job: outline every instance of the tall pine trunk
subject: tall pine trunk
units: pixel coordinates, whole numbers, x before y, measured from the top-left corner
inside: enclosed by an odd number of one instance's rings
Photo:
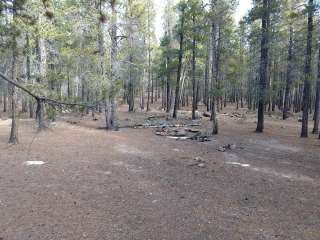
[[[269,45],[268,47],[269,41],[269,7],[269,0],[263,0],[263,4],[262,27],[262,31],[261,48],[260,71],[259,93],[258,114],[257,125],[256,132],[263,132],[264,128],[264,116],[266,97],[267,82],[268,68],[268,64],[269,58],[268,60],[269,53],[268,55]]]
[[[170,65],[170,58],[171,57],[167,56],[166,63],[166,112],[169,113],[171,108],[170,93],[171,88],[170,87],[170,82],[171,76],[169,67]]]
[[[7,83],[4,83],[3,92],[3,112],[7,112],[8,106],[7,107],[8,103],[7,105],[8,94],[8,90]]]
[[[128,94],[128,98],[129,112],[133,112],[134,110],[134,90],[133,79],[133,75],[132,64],[130,64],[129,69],[129,79]],[[132,63],[133,59],[132,54],[130,54],[129,58],[129,62]]]
[[[303,95],[303,104],[302,108],[303,108],[302,122],[301,137],[305,138],[308,137],[308,126],[309,114],[310,100],[311,82],[312,72],[311,68],[312,54],[312,46],[313,24],[313,19],[314,7],[313,0],[309,0],[308,5],[308,24],[307,45],[306,53],[305,72],[305,77]]]
[[[113,130],[118,130],[119,126],[118,127],[117,110],[117,103],[116,99],[117,95],[117,88],[116,84],[117,80],[117,73],[116,69],[117,65],[117,47],[118,49],[117,42],[117,14],[115,6],[116,2],[116,0],[112,0],[111,3],[112,15],[111,36],[111,97],[110,104],[111,102],[110,123],[110,128]]]
[[[177,77],[175,93],[175,98],[173,114],[173,118],[177,118],[177,112],[179,108],[180,94],[180,82],[182,67],[183,54],[184,42],[184,32],[185,10],[183,7],[181,14],[181,20],[179,34],[179,55],[178,60],[179,58],[178,67]]]
[[[41,32],[38,32],[37,41],[37,68],[38,74],[36,79],[37,83],[44,83],[46,79],[47,73],[47,55],[46,40],[41,36]],[[44,105],[42,101],[38,101],[37,103],[36,118],[37,122],[38,120],[38,131],[42,131],[45,127],[44,116]],[[45,20],[44,16],[40,13],[39,20],[39,25],[43,24]]]
[[[216,50],[217,52],[216,41],[216,28],[215,21],[216,20],[212,19],[211,26],[211,34],[212,54],[212,67],[211,72],[212,70],[211,79],[211,95],[212,93],[211,100],[211,119],[213,123],[212,134],[216,135],[217,133],[218,135],[218,124],[217,115],[216,110],[217,112],[216,101],[216,94],[215,92],[217,89],[215,78],[216,74],[216,65],[215,61],[217,61],[217,55]],[[212,0],[211,5],[212,11],[214,11],[215,6],[216,2],[215,0]]]
[[[216,40],[217,44],[216,48],[215,71],[215,78],[217,93],[216,101],[217,103],[217,111],[220,112],[220,105],[222,111],[222,104],[223,104],[221,91],[220,72],[220,52],[222,43],[221,38],[222,38],[221,33],[221,27],[218,25],[216,26],[218,30],[217,33],[218,35]]]
[[[319,132],[319,120],[320,102],[320,39],[319,37],[318,48],[318,71],[317,75],[316,92],[315,106],[314,115],[314,122],[313,133],[316,134]]]
[[[283,113],[283,120],[285,120],[289,117],[290,103],[290,98],[289,100],[291,90],[292,80],[292,74],[291,76],[292,68],[293,49],[293,28],[294,27],[290,26],[289,33],[288,56],[287,69],[286,83],[284,100]]]
[[[205,67],[204,86],[204,90],[203,101],[207,108],[207,112],[208,111],[210,110],[209,105],[209,81],[210,63],[210,37],[208,37],[207,44],[207,49],[206,58]]]
[[[29,84],[33,84],[33,81],[31,77],[31,55],[30,38],[28,31],[26,34],[26,69],[27,81]],[[29,117],[32,118],[34,117],[33,101],[31,97],[29,97],[29,104],[28,102],[29,108]]]
[[[196,40],[195,21],[195,17],[194,15],[192,20],[193,24],[193,31],[192,50],[192,91],[193,89],[192,96],[192,119],[196,119],[196,114],[195,114],[197,107],[197,95],[196,76]]]
[[[148,15],[147,13],[148,32],[148,90],[147,107],[147,111],[150,111],[151,93],[151,37],[150,20],[150,1],[146,1],[148,2],[147,11]]]
[[[16,144],[19,142],[18,137],[18,128],[16,112],[17,104],[17,94],[15,86],[11,84],[9,84],[10,101],[11,109],[11,116],[12,120],[11,127],[9,142],[11,144]],[[18,37],[14,32],[12,39],[12,70],[11,68],[12,79],[17,82],[18,74],[18,59],[19,55],[18,46]],[[17,14],[16,10],[16,6],[17,2],[15,1],[14,0],[13,7],[13,22],[16,23],[16,14]]]

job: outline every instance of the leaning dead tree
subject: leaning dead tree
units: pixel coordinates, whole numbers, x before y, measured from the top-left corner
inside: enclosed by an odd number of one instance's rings
[[[36,118],[38,125],[38,130],[40,131],[46,128],[45,122],[44,119],[44,106],[47,102],[50,106],[60,106],[75,107],[77,106],[84,107],[93,109],[97,106],[86,103],[69,103],[56,100],[48,98],[44,96],[39,96],[35,94],[31,91],[19,83],[9,78],[2,73],[0,71],[0,79],[10,84],[14,87],[18,88],[33,98],[34,98],[37,104],[36,111]]]

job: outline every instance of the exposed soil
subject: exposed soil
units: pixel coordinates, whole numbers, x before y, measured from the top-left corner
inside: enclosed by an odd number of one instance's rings
[[[103,119],[98,115],[99,121],[94,121],[89,117],[81,118],[65,116],[47,130],[37,134],[32,120],[20,120],[20,144],[16,146],[7,145],[10,121],[0,121],[0,240],[79,240],[83,239],[98,240],[210,240],[320,240],[320,141],[314,136],[304,140],[299,138],[299,124],[296,118],[285,122],[277,119],[277,116],[267,117],[265,134],[255,134],[255,117],[249,113],[245,119],[230,117],[232,109],[224,111],[219,117],[220,134],[207,142],[174,140],[164,136],[156,136],[154,128],[122,128],[117,132],[107,132],[102,129]],[[163,113],[158,112],[129,114],[122,111],[120,115],[121,125],[126,127],[145,122],[146,117],[153,115],[164,121]],[[216,149],[225,144],[234,144],[235,148],[222,152]],[[208,119],[202,119],[203,130],[210,132],[210,123]]]

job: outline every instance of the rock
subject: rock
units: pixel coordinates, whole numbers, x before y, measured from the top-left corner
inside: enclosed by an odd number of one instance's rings
[[[184,129],[170,129],[167,134],[168,136],[177,137],[184,137],[188,134],[187,133]]]
[[[178,140],[187,140],[191,138],[184,136],[180,137],[172,136],[168,136],[168,138]]]
[[[206,162],[202,159],[202,158],[198,156],[199,157],[194,158],[194,160],[200,163]]]
[[[161,126],[158,128],[157,127],[156,134],[156,135],[161,136],[167,136],[168,134],[168,130],[167,126],[163,125],[159,125]]]
[[[199,137],[199,141],[202,142],[207,142],[211,140],[209,139],[208,136],[205,135],[204,137],[203,135]]]
[[[205,142],[210,141],[208,136],[205,134],[201,134],[203,133],[199,132],[197,133],[191,137],[191,140],[196,140],[200,142]]]
[[[203,168],[205,167],[205,160],[203,159],[199,156],[197,158],[196,156],[188,166],[191,167],[197,166]]]
[[[221,145],[218,149],[218,151],[222,152],[226,152],[226,149],[222,146]]]
[[[192,133],[197,133],[201,131],[198,129],[190,128],[186,128],[185,130]]]
[[[203,168],[205,167],[205,164],[204,163],[200,163],[199,165],[198,163],[198,167]]]
[[[211,117],[211,113],[209,112],[204,112],[203,115],[205,117],[209,117],[207,118]]]
[[[218,149],[218,151],[222,152],[226,152],[228,150],[235,150],[236,149],[236,145],[234,144],[227,144],[223,146],[220,146]]]
[[[175,136],[182,137],[186,136],[187,134],[185,130],[180,130],[176,131],[176,132]]]
[[[230,146],[230,150],[235,150],[236,149],[236,145],[235,144],[231,144]]]

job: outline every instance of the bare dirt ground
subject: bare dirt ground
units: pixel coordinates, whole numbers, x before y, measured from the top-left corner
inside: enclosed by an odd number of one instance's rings
[[[10,121],[0,121],[0,240],[80,240],[84,239],[97,240],[229,240],[320,240],[320,141],[314,136],[308,139],[299,139],[300,125],[296,119],[283,122],[275,116],[267,117],[265,134],[254,134],[255,124],[253,115],[248,114],[247,118],[232,118],[226,114],[235,110],[227,109],[219,116],[220,134],[208,142],[174,140],[167,137],[156,136],[153,128],[143,129],[121,128],[119,132],[107,132],[98,128],[103,126],[102,115],[97,122],[89,118],[76,118],[64,117],[44,132],[37,134],[32,120],[20,120],[20,144],[16,146],[7,145]],[[135,113],[129,114],[122,111],[120,115],[122,127],[142,122],[150,115],[163,115],[163,113]],[[235,144],[236,148],[225,152],[216,151],[223,144]],[[202,119],[203,128],[210,132],[210,122],[206,119]],[[192,163],[200,157],[202,163],[201,167]]]

